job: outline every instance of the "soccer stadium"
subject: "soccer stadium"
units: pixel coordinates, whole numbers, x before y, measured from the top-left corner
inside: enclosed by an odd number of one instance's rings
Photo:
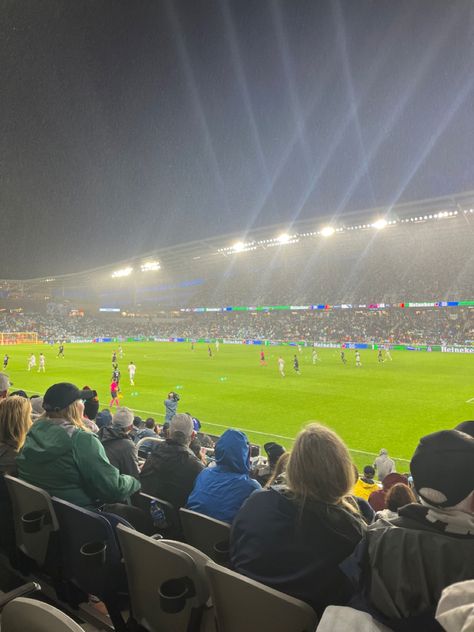
[[[20,6],[4,12],[11,27],[9,72],[8,157],[23,175],[20,187],[13,166],[7,167],[0,263],[0,549],[0,632],[391,632],[466,632],[474,627],[474,193],[471,176],[452,175],[453,155],[469,162],[469,129],[462,115],[474,81],[459,69],[463,55],[447,51],[439,24],[466,42],[474,12],[460,1],[425,12],[419,0],[408,6],[377,8],[368,0],[357,0],[361,13],[344,2],[302,3],[300,8],[272,0],[252,9],[233,1],[193,7],[184,2],[93,7],[80,0],[75,13],[46,0],[44,16]],[[431,54],[456,71],[463,88],[443,97],[443,119],[430,129],[429,88],[421,82]],[[399,122],[399,110],[384,109],[391,80],[384,71],[384,89],[377,85],[384,68],[397,84],[397,65],[379,53],[382,32],[387,52],[397,45],[409,96],[391,95],[407,118],[416,110],[419,130]],[[320,86],[330,86],[334,65],[343,73],[333,82],[346,86],[346,122],[327,133],[339,100]],[[292,122],[276,163],[269,159],[275,139],[286,137],[279,107]],[[410,22],[418,25],[420,42],[436,41],[417,67],[417,43]],[[330,52],[328,67],[311,70],[306,57]],[[20,40],[28,31],[34,57],[19,57]],[[384,131],[393,128],[400,135],[383,154]],[[12,72],[23,68],[28,105]],[[240,115],[246,120],[253,138],[239,138]],[[274,91],[284,79],[284,106]],[[358,80],[368,98],[358,102]],[[243,110],[231,108],[238,92]],[[140,120],[148,121],[138,143]],[[421,137],[425,117],[430,136]],[[157,155],[156,172],[147,170]]]

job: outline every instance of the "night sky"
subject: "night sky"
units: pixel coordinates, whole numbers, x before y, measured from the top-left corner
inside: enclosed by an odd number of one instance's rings
[[[51,275],[94,267],[163,246],[276,223],[430,197],[474,189],[474,4],[469,0],[183,0],[0,0],[0,213],[1,218],[0,278],[16,278]]]

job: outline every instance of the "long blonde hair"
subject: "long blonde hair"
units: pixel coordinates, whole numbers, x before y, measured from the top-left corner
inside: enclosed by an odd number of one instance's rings
[[[0,442],[12,446],[17,452],[23,447],[27,433],[32,424],[31,417],[31,403],[29,399],[19,396],[12,396],[0,401]]]
[[[65,408],[59,411],[51,411],[47,412],[42,416],[43,418],[58,419],[62,419],[66,420],[70,422],[74,425],[86,431],[90,432],[89,428],[86,425],[83,420],[80,407],[78,401],[76,400]]]
[[[286,471],[288,487],[295,498],[303,505],[308,501],[314,500],[336,505],[342,505],[351,512],[355,511],[354,507],[344,498],[350,494],[354,480],[353,466],[349,452],[345,444],[335,432],[313,421],[305,427],[297,436],[289,460]]]

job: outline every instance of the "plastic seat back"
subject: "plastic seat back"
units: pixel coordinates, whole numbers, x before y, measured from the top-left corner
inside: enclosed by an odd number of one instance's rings
[[[180,508],[180,515],[185,541],[201,551],[217,563],[225,566],[229,566],[229,541],[231,528],[229,524],[188,509]]]
[[[160,540],[155,540],[119,524],[117,531],[127,571],[132,617],[135,622],[150,632],[180,632],[184,630],[188,632],[197,632],[200,628],[203,613],[209,594],[207,581],[202,571],[189,553]]]
[[[317,624],[317,615],[308,604],[245,577],[228,569],[211,562],[205,569],[210,582],[212,600],[214,605],[217,624],[219,632],[261,632],[266,629],[275,632],[313,632]]]
[[[14,600],[5,606],[2,612],[1,627],[1,632],[84,632],[82,627],[68,616],[56,608],[48,604],[28,598],[21,597]]]
[[[60,541],[64,576],[84,591],[95,595],[103,599],[126,587],[126,582],[124,569],[121,559],[121,554],[115,531],[110,522],[105,515],[87,510],[60,499],[53,498],[53,504],[60,527]]]
[[[11,476],[5,475],[5,480],[12,504],[16,544],[24,554],[32,559],[42,568],[46,563],[49,552],[50,554],[53,536],[59,529],[58,523],[49,494],[42,489]]]

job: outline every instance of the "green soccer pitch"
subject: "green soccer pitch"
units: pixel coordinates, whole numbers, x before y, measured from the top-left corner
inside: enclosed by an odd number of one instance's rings
[[[290,448],[292,440],[302,426],[310,420],[320,421],[337,431],[351,449],[355,462],[359,467],[372,462],[381,447],[387,448],[392,456],[401,460],[398,471],[403,471],[421,436],[440,429],[453,428],[457,423],[474,417],[474,391],[474,355],[400,351],[392,353],[393,361],[377,362],[377,351],[361,350],[362,367],[355,367],[355,351],[346,351],[347,365],[341,362],[338,349],[318,349],[320,361],[313,365],[310,348],[304,348],[300,354],[294,347],[267,347],[221,344],[219,351],[212,345],[212,357],[208,357],[207,344],[196,344],[193,352],[187,343],[123,343],[124,357],[118,360],[121,374],[122,405],[130,407],[143,418],[151,416],[162,423],[164,410],[163,401],[170,390],[178,392],[181,398],[178,411],[189,412],[201,420],[204,432],[220,434],[228,427],[240,428],[246,432],[252,442],[261,444],[272,439]],[[0,347],[0,355],[8,353],[10,360],[7,371],[16,389],[42,394],[48,386],[59,381],[72,381],[80,387],[87,385],[98,391],[101,409],[110,403],[111,360],[114,343],[96,344],[65,344],[65,359],[56,358],[58,347],[46,345],[21,345]],[[37,357],[42,350],[46,358],[46,374],[27,370],[27,358],[32,351]],[[131,360],[136,366],[135,386],[130,386],[127,367]],[[285,361],[285,378],[278,372],[278,357],[280,353]],[[297,353],[301,374],[297,375],[293,369],[293,355]],[[266,366],[260,366],[260,350],[265,350]]]

